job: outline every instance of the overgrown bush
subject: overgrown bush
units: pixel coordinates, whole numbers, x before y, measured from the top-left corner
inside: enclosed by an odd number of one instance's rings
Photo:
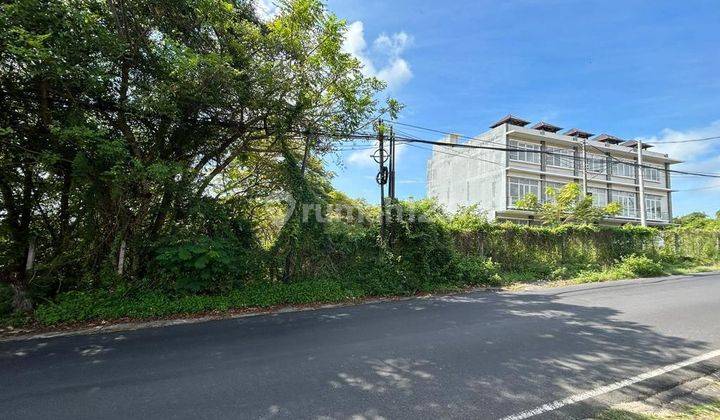
[[[259,255],[253,255],[241,246],[237,241],[228,238],[216,239],[203,236],[194,239],[173,241],[158,248],[155,259],[156,267],[153,273],[173,290],[184,292],[215,292],[226,291],[239,286],[250,279],[258,268],[257,261]]]
[[[383,243],[377,223],[332,216],[327,223],[317,225],[316,243],[299,248],[295,276],[283,280],[272,275],[272,267],[277,268],[277,256],[266,259],[240,218],[216,213],[211,227],[201,224],[211,216],[200,217],[195,225],[174,231],[153,247],[154,259],[146,283],[123,283],[117,278],[101,289],[96,286],[65,293],[39,307],[34,316],[44,324],[51,324],[126,317],[147,318],[176,314],[293,304],[327,303],[367,297],[411,295],[415,293],[449,291],[471,286],[568,279],[587,282],[662,275],[665,267],[689,266],[699,261],[714,260],[718,257],[716,232],[693,233],[688,230],[643,228],[635,226],[607,227],[592,225],[566,225],[551,227],[488,223],[483,214],[469,208],[449,217],[431,200],[400,202],[387,226],[391,240]]]
[[[0,284],[0,317],[8,315],[12,312],[12,292],[9,286],[5,284]]]
[[[644,277],[648,277],[659,276],[663,274],[663,267],[661,263],[654,261],[646,256],[642,255],[631,255],[624,258],[620,264],[620,268],[635,276]]]
[[[467,285],[471,286],[484,285],[498,286],[502,284],[502,279],[499,273],[499,265],[490,259],[474,256],[464,256],[456,255],[453,261],[452,268],[457,282],[462,285]]]

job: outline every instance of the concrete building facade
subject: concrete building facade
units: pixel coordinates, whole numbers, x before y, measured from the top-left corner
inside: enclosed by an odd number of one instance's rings
[[[610,224],[639,223],[640,215],[637,143],[605,134],[596,136],[578,129],[570,129],[560,135],[560,128],[544,122],[529,127],[527,121],[509,115],[491,126],[490,130],[464,143],[471,145],[488,146],[500,149],[518,149],[513,151],[463,148],[434,145],[431,159],[427,162],[427,196],[435,199],[447,210],[452,212],[464,207],[475,205],[486,213],[490,220],[509,220],[527,223],[535,219],[534,212],[517,208],[515,203],[529,193],[535,194],[541,203],[549,199],[546,195],[547,187],[559,188],[571,181],[583,185],[583,141],[587,158],[587,189],[596,205],[603,206],[611,202],[618,202],[623,207],[620,215],[605,220]],[[643,149],[643,162],[646,217],[648,225],[667,225],[672,219],[672,206],[670,165],[681,162],[664,154]],[[459,136],[449,136],[444,142],[459,143]]]

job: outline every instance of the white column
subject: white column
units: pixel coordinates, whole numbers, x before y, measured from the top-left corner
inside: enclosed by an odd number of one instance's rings
[[[637,139],[638,165],[638,173],[640,209],[640,220],[642,226],[647,226],[646,213],[645,199],[644,186],[644,174],[642,150],[642,141]]]

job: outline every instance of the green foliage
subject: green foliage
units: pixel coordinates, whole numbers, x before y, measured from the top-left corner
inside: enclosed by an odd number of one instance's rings
[[[453,265],[453,272],[457,279],[457,283],[462,285],[469,286],[487,285],[498,286],[502,284],[502,279],[499,273],[499,265],[495,263],[491,260],[476,256],[456,256]]]
[[[622,209],[619,203],[613,202],[603,207],[596,207],[593,203],[592,197],[588,195],[583,195],[580,186],[576,183],[568,183],[559,190],[548,186],[545,192],[546,199],[542,204],[534,193],[529,193],[515,203],[518,208],[537,212],[540,219],[546,225],[555,226],[572,223],[585,224],[597,224],[605,217],[618,215]]]
[[[11,313],[13,309],[12,304],[12,292],[9,286],[4,284],[0,284],[0,317],[5,316]]]
[[[231,239],[214,239],[207,237],[199,237],[192,240],[174,241],[158,248],[155,259],[156,269],[152,274],[170,285],[172,289],[184,292],[213,292],[226,291],[239,286],[253,277],[259,266],[255,260],[259,257],[250,250],[242,248],[238,241]]]
[[[328,12],[319,0],[281,1],[279,14],[267,23],[258,18],[249,1],[233,0],[204,1],[160,0],[147,7],[135,2],[49,2],[32,0],[4,2],[0,7],[0,155],[0,273],[29,295],[47,299],[57,292],[86,288],[85,276],[96,277],[108,267],[116,267],[121,247],[126,257],[120,282],[147,283],[148,271],[159,251],[163,262],[184,254],[182,246],[191,246],[188,237],[228,238],[234,234],[207,233],[213,226],[213,212],[233,212],[231,219],[253,222],[241,236],[243,242],[250,232],[265,244],[277,243],[278,260],[287,260],[295,270],[270,270],[276,275],[301,277],[306,252],[323,241],[321,229],[290,223],[284,231],[269,229],[259,208],[279,194],[289,194],[296,202],[321,203],[328,181],[320,160],[341,140],[332,133],[351,133],[381,111],[395,116],[402,106],[391,98],[382,107],[375,99],[385,84],[363,74],[361,62],[341,48],[347,29],[346,22]],[[192,244],[197,258],[174,260],[223,267],[235,257],[220,244]],[[33,238],[37,238],[37,270],[26,277],[23,258]],[[180,281],[181,288],[215,290],[214,286]],[[168,238],[181,239],[177,252],[153,247],[167,246]],[[206,225],[193,212],[197,206],[210,206],[213,211],[204,211]]]
[[[653,260],[646,256],[642,255],[633,255],[628,256],[623,259],[620,265],[620,269],[625,270],[633,276],[646,277],[660,276],[664,272],[662,264]]]
[[[678,225],[678,226],[685,229],[708,230],[720,231],[720,211],[717,211],[715,219],[708,217],[705,213],[699,212],[693,212],[683,216],[677,217],[672,221]]]
[[[482,217],[469,211],[447,218],[431,200],[401,203],[395,221],[390,224],[394,234],[393,244],[383,244],[377,240],[378,225],[353,224],[340,220],[329,220],[325,230],[327,246],[312,255],[303,271],[312,274],[287,283],[263,280],[242,280],[227,288],[217,287],[207,290],[210,294],[185,293],[188,289],[173,287],[169,290],[126,288],[74,291],[62,294],[55,300],[42,304],[35,313],[36,320],[48,325],[101,319],[150,318],[179,314],[254,308],[265,308],[280,305],[337,302],[376,296],[398,296],[429,292],[446,292],[477,285],[504,285],[514,282],[570,279],[574,282],[587,282],[660,275],[667,271],[674,272],[680,267],[693,268],[698,260],[676,257],[668,250],[694,250],[683,241],[703,236],[684,230],[660,231],[639,226],[605,227],[590,225],[565,225],[554,227],[486,223]],[[232,247],[220,240],[200,238],[198,242],[203,244],[197,255],[207,255],[219,242],[227,254]],[[177,242],[168,251],[174,259],[182,254],[195,255],[190,242]],[[678,236],[678,244],[669,240],[657,242],[660,235],[668,237]],[[223,261],[219,270],[220,279],[226,274]],[[174,272],[167,279],[182,278],[182,273]],[[175,265],[190,264],[175,261],[166,269],[173,270]],[[209,283],[216,285],[224,283],[214,280]]]
[[[174,295],[155,291],[111,292],[98,290],[86,292],[76,291],[61,294],[53,302],[41,304],[35,312],[36,319],[45,326],[62,323],[73,323],[100,319],[109,320],[127,317],[143,319],[174,315],[253,308],[265,308],[280,305],[295,305],[338,302],[358,297],[355,291],[346,289],[341,283],[329,280],[317,280],[288,284],[259,282],[219,295]]]
[[[536,194],[532,193],[528,193],[523,197],[515,202],[515,206],[521,209],[527,210],[538,211],[541,207],[540,201]]]

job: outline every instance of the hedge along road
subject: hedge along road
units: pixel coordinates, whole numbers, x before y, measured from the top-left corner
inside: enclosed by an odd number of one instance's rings
[[[720,275],[712,274],[677,278],[635,280],[515,293],[476,293],[244,318],[115,333],[0,343],[0,404],[3,418],[330,418],[498,418],[538,413],[540,418],[584,416],[608,402],[650,393],[672,381],[713,371],[720,361],[712,352],[720,348]],[[564,405],[557,403],[577,395],[591,395],[582,401]],[[550,410],[532,411],[544,406]]]

